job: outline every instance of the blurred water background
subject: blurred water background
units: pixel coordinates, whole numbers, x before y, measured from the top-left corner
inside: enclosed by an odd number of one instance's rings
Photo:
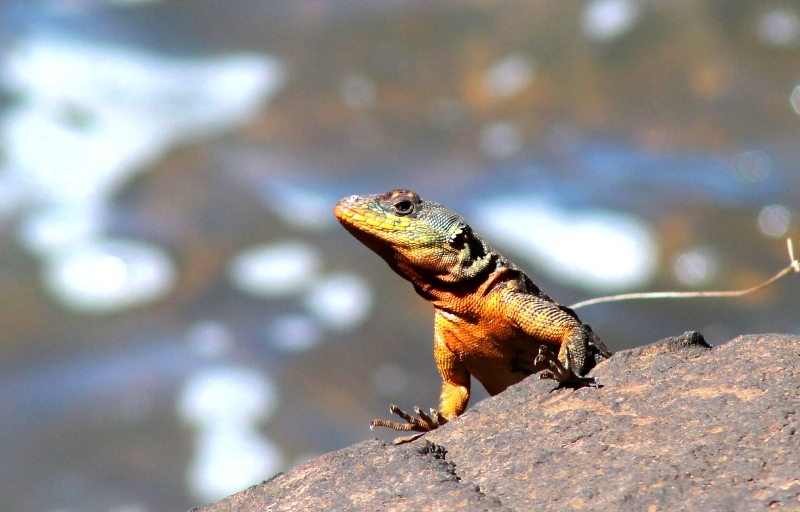
[[[369,432],[368,421],[388,415],[388,404],[435,406],[440,382],[432,357],[432,310],[397,275],[335,223],[331,208],[340,197],[407,188],[459,212],[490,242],[523,267],[544,290],[564,304],[613,292],[743,288],[763,281],[789,262],[784,237],[800,238],[800,4],[788,1],[702,1],[610,0],[515,2],[352,0],[270,2],[259,0],[0,0],[0,511],[176,511],[213,501],[320,454],[375,436],[392,439],[391,432]],[[740,299],[613,303],[579,311],[614,351],[690,330],[700,330],[713,345],[743,333],[800,332],[798,280],[791,276],[768,290]],[[487,396],[477,385],[473,403]]]

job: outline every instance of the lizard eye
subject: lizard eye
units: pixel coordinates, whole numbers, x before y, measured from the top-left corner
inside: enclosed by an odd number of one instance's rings
[[[414,203],[411,201],[406,199],[397,202],[392,206],[395,212],[400,215],[407,215],[413,212],[414,208]]]

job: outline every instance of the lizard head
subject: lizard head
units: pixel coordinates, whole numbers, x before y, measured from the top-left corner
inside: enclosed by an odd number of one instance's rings
[[[459,215],[436,203],[421,200],[416,193],[401,189],[380,195],[358,196],[354,195],[339,201],[335,207],[334,214],[343,226],[361,242],[385,259],[394,270],[409,280],[426,279],[433,276],[444,282],[456,282],[472,278],[490,265],[492,251],[472,230]]]

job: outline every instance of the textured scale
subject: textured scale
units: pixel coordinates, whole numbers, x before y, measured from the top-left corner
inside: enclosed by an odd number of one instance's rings
[[[431,418],[424,414],[420,421],[393,407],[392,411],[407,420],[411,426],[377,419],[373,424],[404,430],[427,431],[461,414],[468,404],[471,374],[493,395],[539,371],[561,382],[592,383],[593,379],[581,378],[594,364],[595,355],[607,358],[612,354],[587,325],[582,323],[572,310],[555,302],[537,287],[523,271],[493,249],[467,225],[463,218],[441,205],[420,199],[413,191],[397,190],[381,195],[351,196],[338,202],[334,210],[336,217],[351,234],[384,259],[395,272],[412,283],[417,293],[434,305],[434,356],[443,380],[439,409]],[[557,353],[557,359],[547,350],[549,346]]]

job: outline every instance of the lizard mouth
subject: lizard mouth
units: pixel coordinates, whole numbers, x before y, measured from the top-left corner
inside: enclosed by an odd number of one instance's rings
[[[351,207],[359,198],[357,195],[352,195],[337,202],[334,208],[334,214],[337,219],[341,221],[348,220],[348,217],[351,217],[354,213]]]
[[[354,195],[339,201],[334,208],[334,215],[340,223],[346,227],[352,227],[356,229],[367,230],[375,225],[374,214],[371,219],[371,222],[367,221],[367,216],[363,215],[356,203],[360,198]]]

